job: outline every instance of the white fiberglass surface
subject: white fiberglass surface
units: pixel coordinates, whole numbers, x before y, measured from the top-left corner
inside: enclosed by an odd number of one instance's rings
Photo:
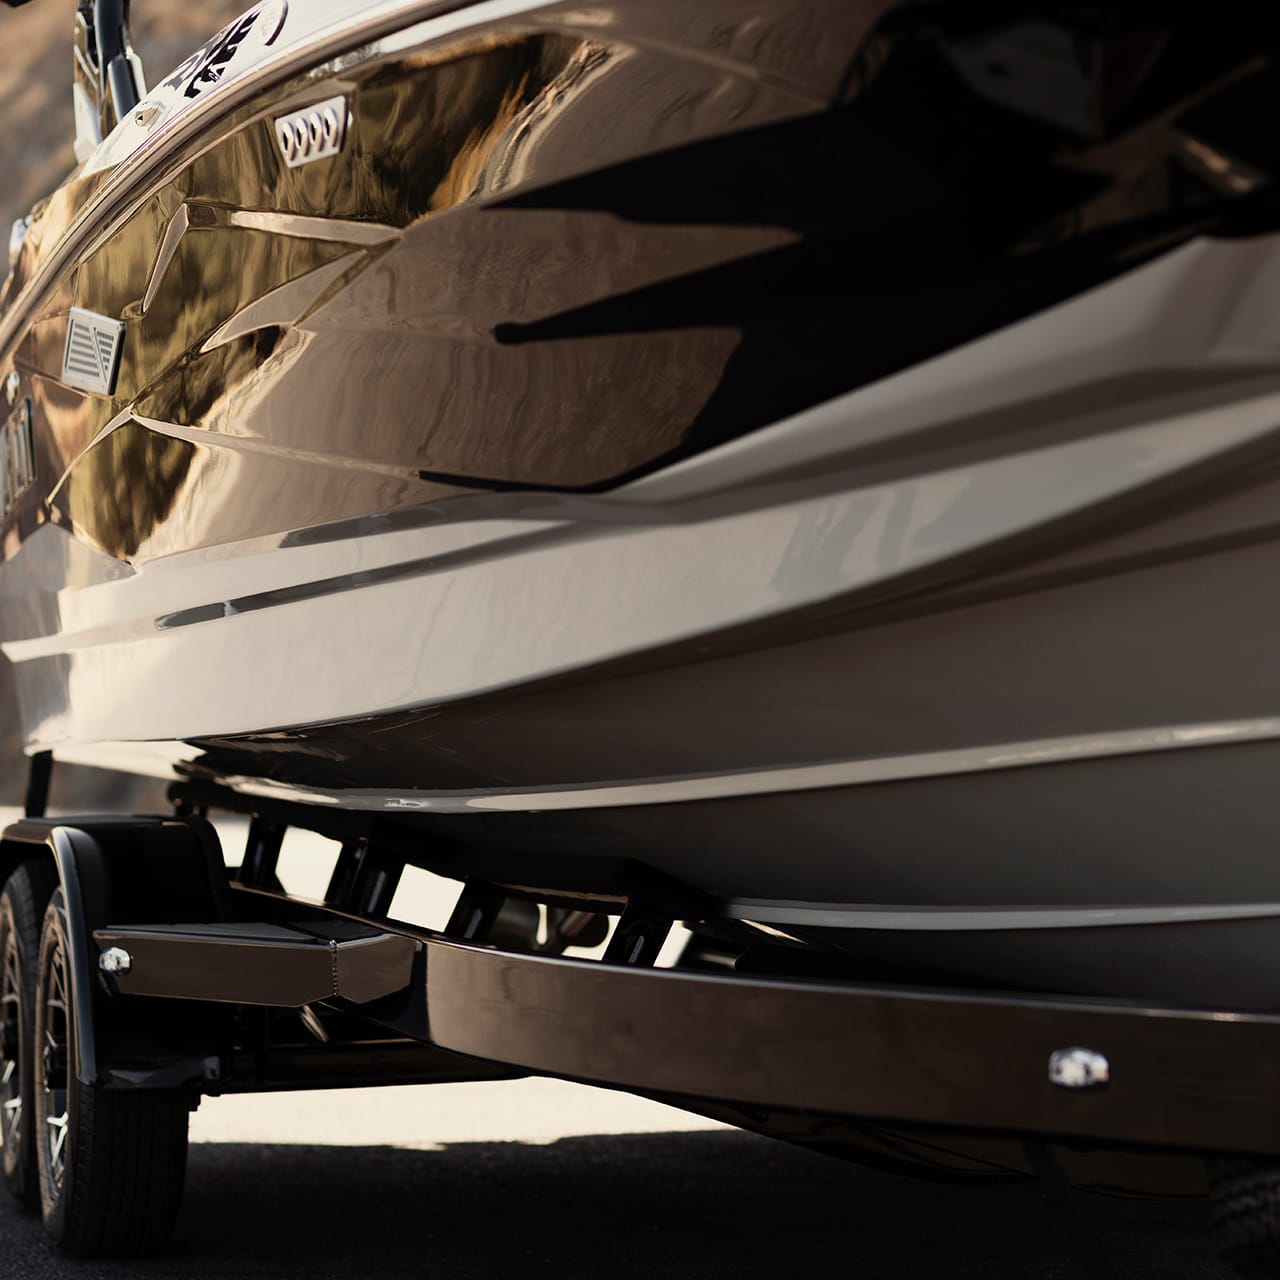
[[[1234,405],[908,479],[688,522],[582,526],[563,537],[501,543],[490,557],[437,570],[430,562],[437,529],[355,538],[327,551],[354,564],[382,558],[391,539],[421,552],[421,570],[369,579],[357,572],[304,599],[238,601],[266,581],[279,581],[283,564],[314,549],[293,547],[207,566],[206,588],[221,573],[232,592],[187,625],[180,617],[164,627],[120,601],[173,586],[173,605],[190,598],[190,582],[170,576],[163,561],[138,577],[155,576],[139,594],[130,580],[88,588],[84,601],[69,587],[57,595],[63,630],[4,646],[14,662],[69,655],[64,698],[43,708],[28,729],[33,744],[140,739],[176,739],[336,720],[471,696],[821,602],[969,552],[1118,495],[1274,430],[1280,399],[1274,392]],[[5,591],[33,595],[12,578],[22,571],[22,554],[6,566]],[[137,689],[168,689],[164,700],[137,697]],[[217,681],[184,678],[193,670],[219,673]],[[81,625],[66,631],[69,612]]]

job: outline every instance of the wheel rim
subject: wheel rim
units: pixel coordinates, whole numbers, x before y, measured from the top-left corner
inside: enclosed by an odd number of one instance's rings
[[[49,1190],[56,1197],[61,1190],[65,1171],[65,1145],[68,1131],[69,1085],[69,988],[65,950],[59,938],[48,949],[38,998],[37,1017],[37,1039],[42,1055],[41,1127],[42,1163]]]
[[[10,919],[4,919],[3,945],[0,949],[0,1144],[10,1168],[14,1166],[20,1151],[23,1109],[21,1060],[22,1056],[20,1015],[22,996],[21,974],[17,938]]]

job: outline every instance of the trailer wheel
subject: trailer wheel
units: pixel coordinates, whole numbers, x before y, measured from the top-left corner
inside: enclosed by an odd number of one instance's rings
[[[1242,1275],[1252,1277],[1280,1277],[1280,1163],[1266,1160],[1217,1158],[1206,1162],[1212,1219],[1222,1257]]]
[[[38,859],[23,864],[12,873],[0,894],[0,1147],[3,1151],[4,1180],[10,1193],[33,1210],[40,1207],[37,1154],[32,1128],[35,1110],[33,1061],[35,980],[38,967],[40,935],[45,907],[58,884],[56,870],[48,859]]]
[[[61,891],[55,892],[44,917],[35,998],[36,1067],[35,1112],[40,1191],[45,1228],[63,1253],[77,1258],[144,1254],[162,1246],[172,1230],[180,1207],[187,1151],[188,1100],[180,1090],[119,1091],[81,1083],[76,1076],[75,1024],[67,919]]]

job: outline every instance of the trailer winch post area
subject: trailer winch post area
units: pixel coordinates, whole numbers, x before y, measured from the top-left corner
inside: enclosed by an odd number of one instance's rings
[[[499,860],[472,859],[448,927],[439,932],[387,918],[396,882],[408,863],[459,870],[461,851],[415,849],[420,833],[373,824],[357,831],[350,816],[258,808],[238,867],[229,867],[204,810],[223,794],[179,792],[177,818],[24,819],[0,838],[0,879],[40,863],[54,868],[42,950],[25,964],[33,1002],[58,1021],[46,971],[65,964],[67,1079],[56,1054],[39,1056],[15,1030],[3,1040],[31,1098],[74,1126],[78,1099],[182,1097],[187,1105],[223,1093],[509,1078],[533,1072],[630,1090],[828,1150],[846,1145],[859,1158],[894,1166],[898,1156],[876,1157],[876,1132],[952,1133],[958,1141],[986,1138],[1230,1157],[1233,1178],[1266,1175],[1280,1151],[1280,1017],[1270,1014],[769,975],[755,956],[749,973],[709,970],[695,945],[675,968],[652,967],[674,921],[729,939],[740,924],[718,920],[715,902],[638,864],[554,857],[514,875]],[[292,899],[278,884],[276,865],[284,832],[293,822],[337,835],[343,846],[325,903]],[[79,1183],[46,1152],[40,1163],[46,1202],[91,1194],[83,1172]],[[605,915],[618,919],[601,960],[568,959],[557,953],[573,941],[602,942]],[[71,1253],[128,1251],[88,1237],[61,1241]],[[541,905],[557,927],[537,930]],[[42,1152],[48,1144],[28,1125],[28,1139]]]

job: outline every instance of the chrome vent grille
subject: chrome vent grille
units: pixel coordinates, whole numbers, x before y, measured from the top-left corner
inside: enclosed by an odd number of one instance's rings
[[[67,341],[63,362],[62,379],[67,385],[110,396],[114,390],[125,324],[80,308],[72,308],[70,312]]]
[[[342,150],[349,121],[349,111],[345,97],[338,96],[273,120],[277,142],[288,167],[293,168],[336,155]]]

